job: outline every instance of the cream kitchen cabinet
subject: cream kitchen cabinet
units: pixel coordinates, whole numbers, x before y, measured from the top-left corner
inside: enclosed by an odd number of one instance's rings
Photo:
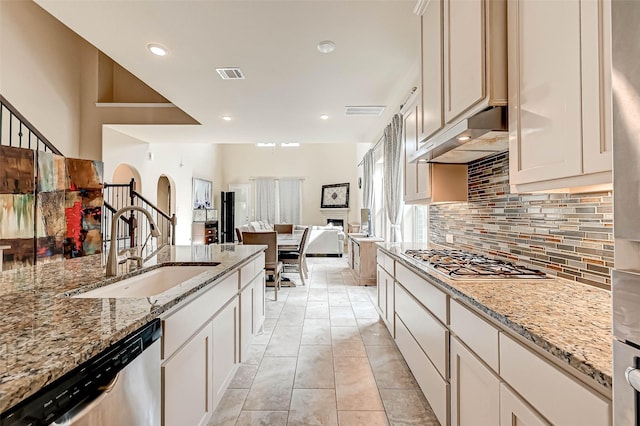
[[[210,417],[213,410],[212,393],[212,375],[210,358],[212,353],[212,330],[211,323],[209,323],[181,348],[162,367],[163,399],[163,425],[167,426],[198,425],[205,425]]]
[[[442,68],[443,60],[443,23],[442,19],[443,9],[443,0],[431,0],[425,7],[421,17],[420,67],[420,90],[416,106],[417,142],[428,139],[444,127],[443,102],[443,72]]]
[[[211,365],[212,397],[212,403],[213,407],[217,406],[222,397],[227,386],[235,373],[239,360],[237,343],[238,337],[241,335],[239,331],[239,307],[238,298],[236,298],[218,314],[212,319],[212,356],[210,361]]]
[[[264,321],[265,309],[264,301],[265,289],[264,254],[261,254],[257,259],[244,265],[240,270],[239,284],[240,288],[240,344],[239,353],[241,362],[245,360],[247,356],[247,352],[253,338],[259,331],[262,327]]]
[[[377,280],[377,295],[376,306],[379,313],[385,324],[393,337],[395,334],[395,319],[394,314],[395,310],[394,291],[395,284],[393,274],[393,260],[380,251],[378,251]],[[391,264],[391,269],[388,268]]]
[[[500,379],[455,337],[451,337],[450,346],[451,370],[451,424],[462,426],[492,426],[499,425],[500,419]]]
[[[405,162],[404,163],[404,202],[409,204],[419,202],[425,202],[431,199],[430,165],[420,161],[411,162],[410,160],[417,151],[419,143],[418,134],[420,111],[417,102],[412,102],[407,108],[403,110],[403,137]]]
[[[505,384],[501,382],[500,387],[500,426],[512,426],[516,425],[537,426],[549,426],[550,424],[536,412],[525,402],[519,397]]]
[[[510,181],[513,192],[548,191],[583,191],[594,185],[593,189],[600,190],[603,184],[611,184],[612,156],[610,57],[610,0],[586,0],[542,1],[513,0],[508,2],[509,42],[509,73]]]
[[[403,119],[404,123],[403,136],[405,161],[404,166],[404,203],[411,204],[437,202],[460,202],[468,200],[468,169],[466,164],[431,164],[420,161],[411,161],[419,146],[417,133],[418,129],[419,106],[413,101],[408,107],[403,109]]]
[[[420,141],[426,141],[448,125],[453,124],[490,106],[504,106],[508,103],[507,88],[507,35],[506,0],[419,0],[414,11],[421,15],[421,100],[418,111],[420,115],[418,119]]]

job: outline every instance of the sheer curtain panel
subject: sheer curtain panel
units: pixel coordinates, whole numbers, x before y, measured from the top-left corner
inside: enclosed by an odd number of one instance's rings
[[[373,149],[370,149],[365,155],[363,159],[363,208],[369,209],[371,215],[373,214],[374,186],[374,171],[375,161]],[[369,228],[368,232],[370,235],[374,235],[374,230]],[[374,221],[370,220],[370,225],[372,229]],[[363,227],[366,224],[362,224]]]
[[[276,215],[276,183],[275,179],[267,178],[256,178],[256,220],[260,220],[270,224],[275,223]]]
[[[391,122],[386,128],[384,134],[384,185],[385,203],[387,216],[391,226],[390,241],[392,243],[401,241],[401,231],[400,226],[403,203],[402,172],[403,151],[402,140],[402,116],[396,113]]]
[[[301,210],[301,180],[297,178],[284,178],[279,180],[279,222],[283,223],[300,224]]]

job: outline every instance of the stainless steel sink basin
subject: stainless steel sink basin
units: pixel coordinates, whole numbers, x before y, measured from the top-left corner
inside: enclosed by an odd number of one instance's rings
[[[211,269],[215,264],[204,266],[165,266],[118,282],[73,296],[75,298],[116,298],[139,297],[148,297],[157,295],[181,284],[202,273]]]

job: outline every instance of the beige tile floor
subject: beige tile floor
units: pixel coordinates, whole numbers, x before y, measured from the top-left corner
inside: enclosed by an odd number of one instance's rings
[[[257,336],[249,350],[250,356],[239,368],[208,425],[341,425],[346,426],[411,425],[430,426],[439,424],[384,324],[380,320],[372,302],[376,288],[355,286],[345,258],[309,258],[310,276],[306,286],[301,286],[297,274],[286,274],[299,286],[281,289],[277,302],[273,301],[273,291],[268,288],[264,333]]]

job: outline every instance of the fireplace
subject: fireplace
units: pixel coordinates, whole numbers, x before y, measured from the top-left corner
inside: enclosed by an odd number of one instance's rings
[[[326,220],[328,225],[330,223],[337,227],[338,226],[342,227],[343,231],[345,229],[344,225],[344,219],[328,218]]]
[[[327,224],[331,222],[336,226],[342,226],[343,231],[347,233],[348,221],[348,216],[349,208],[326,208],[324,209],[320,209],[323,218]]]

